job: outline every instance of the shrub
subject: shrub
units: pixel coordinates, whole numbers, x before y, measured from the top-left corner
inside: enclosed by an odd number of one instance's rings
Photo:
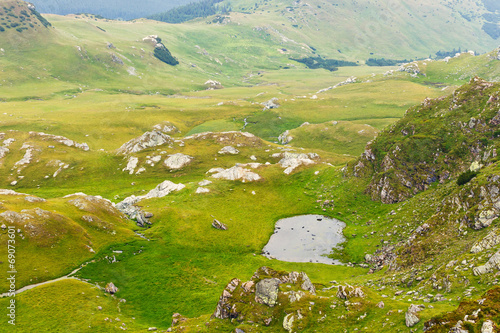
[[[461,186],[467,183],[475,177],[476,177],[478,173],[479,172],[475,171],[468,170],[459,175],[459,176],[456,182],[458,186]]]

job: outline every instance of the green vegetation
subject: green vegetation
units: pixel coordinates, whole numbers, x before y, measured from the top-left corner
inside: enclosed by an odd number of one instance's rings
[[[202,1],[190,3],[186,5],[174,8],[162,13],[157,13],[148,17],[151,19],[169,23],[180,23],[188,21],[197,18],[202,17],[206,17],[211,16],[217,14],[225,14],[231,11],[230,7],[224,4],[220,5],[217,5],[224,0],[202,0]]]
[[[2,66],[0,128],[0,187],[39,197],[35,199],[2,191],[0,202],[0,224],[15,225],[17,241],[18,288],[64,276],[82,266],[73,279],[63,279],[18,293],[18,328],[22,331],[68,331],[75,332],[144,331],[153,326],[165,331],[173,324],[172,313],[182,313],[171,330],[188,332],[283,331],[283,321],[288,312],[301,313],[300,332],[342,332],[346,329],[373,332],[407,332],[405,313],[411,304],[425,304],[418,324],[410,329],[422,330],[427,320],[448,321],[452,328],[472,307],[471,303],[499,281],[494,272],[476,276],[472,270],[485,264],[499,249],[499,244],[473,254],[470,249],[499,227],[494,195],[500,186],[498,115],[500,85],[473,78],[479,74],[491,79],[500,77],[498,51],[479,56],[464,54],[445,61],[415,61],[407,71],[397,71],[392,67],[356,65],[371,52],[375,60],[388,53],[393,59],[420,58],[439,47],[450,49],[468,37],[469,29],[477,35],[470,48],[488,45],[472,15],[470,22],[457,15],[457,31],[448,31],[446,45],[436,42],[434,31],[415,28],[410,32],[399,22],[424,10],[406,1],[403,9],[395,7],[394,27],[378,38],[379,52],[358,39],[381,35],[349,24],[353,35],[342,32],[330,43],[324,43],[333,23],[338,31],[345,29],[342,18],[355,11],[365,20],[387,10],[381,3],[289,3],[237,1],[231,13],[174,25],[148,20],[120,22],[89,15],[65,16],[46,15],[55,29],[46,29],[40,24],[18,33],[28,8],[17,2],[5,21],[0,62]],[[280,262],[260,255],[278,219],[303,214],[323,214],[346,222],[344,245],[330,256],[351,264],[339,266],[311,263]],[[235,277],[247,282],[262,265],[281,271],[305,271],[317,289],[317,296],[308,295],[290,306],[284,292],[299,290],[294,286],[280,286],[280,305],[270,308],[243,294],[245,314],[258,314],[250,321],[210,319],[226,283]],[[145,228],[126,218],[104,199],[117,203],[133,195],[143,196],[165,180],[186,186],[160,198],[144,199],[137,204],[151,218]],[[152,130],[162,131],[166,142],[124,155],[116,153],[119,146]],[[237,165],[261,176],[257,182],[216,179],[209,170]],[[284,152],[316,154],[320,157],[299,165],[288,175],[280,163]],[[436,9],[425,18],[436,29],[444,29],[439,20],[464,4],[443,5],[433,1]],[[429,40],[413,46],[387,44],[397,29],[410,40],[428,31]],[[494,288],[480,318],[471,329],[477,330],[486,317],[497,320],[497,292]],[[164,36],[166,61],[181,62],[169,67],[157,61],[151,35]],[[191,156],[190,164],[171,170],[164,161],[174,153]],[[338,285],[360,286],[365,297],[338,298]],[[457,179],[476,161],[482,172],[460,186]],[[112,281],[120,290],[112,296],[99,289]],[[276,141],[285,130],[293,139],[284,146]],[[238,149],[238,155],[218,153],[226,145]],[[228,226],[224,232],[211,227],[214,218]],[[318,67],[315,71],[289,59],[293,58]],[[0,243],[5,244],[8,232],[0,227]],[[6,246],[0,248],[0,261],[6,263]],[[271,99],[280,107],[262,110]],[[209,193],[196,193],[203,180]],[[74,142],[88,144],[89,150],[75,147]],[[262,314],[273,315],[271,322],[265,323]],[[3,292],[9,289],[4,278],[0,286]],[[0,306],[6,307],[9,298],[2,298]],[[38,132],[67,137],[57,139]],[[137,166],[126,168],[134,157]],[[219,89],[208,89],[215,80]]]
[[[365,64],[369,66],[395,66],[404,63],[412,62],[413,60],[407,61],[409,60],[397,60],[381,58],[380,59],[370,58],[366,60]]]
[[[291,58],[291,60],[297,61],[297,62],[305,64],[308,68],[313,69],[317,69],[322,68],[330,71],[334,71],[338,70],[338,67],[345,66],[357,66],[357,63],[347,61],[331,59],[325,59],[320,56],[316,57],[310,57],[299,59],[295,59]]]
[[[155,46],[154,55],[156,58],[163,62],[172,66],[179,64],[178,60],[172,56],[172,55],[168,49],[161,43],[160,42],[161,46],[160,48],[158,45]]]
[[[458,176],[456,183],[460,186],[466,184],[475,177],[477,176],[478,172],[469,170],[468,170]]]

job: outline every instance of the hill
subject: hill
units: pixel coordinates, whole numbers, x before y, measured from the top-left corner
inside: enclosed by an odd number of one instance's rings
[[[33,0],[32,3],[37,7],[40,12],[45,13],[64,15],[85,13],[97,15],[111,19],[116,19],[129,20],[148,16],[158,12],[162,12],[181,5],[192,2],[185,0],[171,0],[167,1],[155,0],[146,0],[139,2],[132,0],[109,0],[105,1],[89,0],[73,1],[75,0]]]

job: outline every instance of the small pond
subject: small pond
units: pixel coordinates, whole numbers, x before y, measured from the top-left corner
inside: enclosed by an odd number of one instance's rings
[[[276,224],[274,233],[263,250],[264,256],[273,259],[290,262],[309,262],[341,265],[340,261],[325,257],[332,252],[332,248],[345,241],[342,231],[345,227],[345,223],[339,220],[319,215],[302,215],[279,220]]]

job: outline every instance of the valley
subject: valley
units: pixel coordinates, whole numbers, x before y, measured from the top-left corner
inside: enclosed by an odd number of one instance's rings
[[[15,289],[40,284],[13,297],[0,297],[0,308],[5,309],[16,299],[15,328],[5,320],[0,322],[1,332],[112,332],[116,331],[221,332],[417,332],[458,332],[496,332],[499,328],[499,163],[500,53],[496,40],[482,30],[483,14],[497,11],[484,2],[468,1],[446,6],[443,0],[422,7],[419,2],[405,1],[405,13],[416,20],[414,27],[403,24],[401,4],[312,2],[234,2],[232,12],[174,25],[145,19],[115,21],[90,14],[46,15],[48,26],[26,2],[9,0],[0,5],[0,25],[6,27],[0,36],[0,293],[9,293],[9,239],[15,238]],[[264,252],[279,220],[302,215],[331,217],[344,223],[340,242],[322,263],[281,261]],[[297,60],[317,57],[352,62],[346,67],[312,69]],[[396,19],[380,39],[376,19],[380,5]],[[367,58],[420,59],[396,66],[367,66]],[[444,23],[438,14],[460,22],[440,41],[444,30],[426,30],[425,26]],[[430,59],[427,54],[457,47],[471,49],[443,59]],[[340,23],[357,9],[372,27]],[[174,65],[165,62],[167,52],[179,63]],[[344,31],[332,38],[332,26]]]

